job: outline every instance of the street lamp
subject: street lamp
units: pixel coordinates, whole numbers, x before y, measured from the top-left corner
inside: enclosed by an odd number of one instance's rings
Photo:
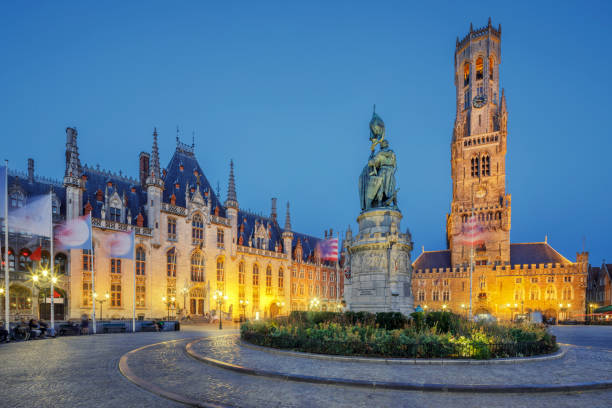
[[[228,299],[228,295],[223,295],[222,291],[217,290],[213,296],[213,299],[217,301],[217,309],[219,317],[219,330],[222,330],[222,322],[221,309],[221,305]]]
[[[170,307],[175,301],[175,297],[173,296],[169,299],[164,296],[163,298],[162,296],[162,301],[166,304],[167,308],[167,319],[169,322],[170,318]]]
[[[310,306],[311,310],[316,308],[319,307],[320,303],[320,302],[317,298],[313,298],[310,303]]]
[[[246,307],[249,303],[249,301],[248,300],[240,299],[239,301],[240,307],[241,307],[243,311],[242,315],[244,316],[245,322],[246,320],[246,311],[245,313]]]
[[[103,303],[104,303],[109,300],[110,296],[108,292],[106,292],[104,298],[98,299],[97,298],[97,293],[94,292],[93,294],[94,300],[100,304],[100,319],[103,320]]]
[[[277,302],[276,303],[276,304],[279,309],[279,314],[282,314],[282,309],[285,305],[285,302],[279,301]]]
[[[189,288],[186,286],[185,286],[181,289],[181,293],[182,293],[184,298],[183,311],[183,316],[187,315],[186,314],[186,296],[189,291]]]

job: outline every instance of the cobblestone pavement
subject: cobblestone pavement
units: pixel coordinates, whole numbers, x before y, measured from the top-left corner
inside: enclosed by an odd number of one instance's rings
[[[220,334],[214,326],[184,326],[183,331],[175,332],[115,334],[63,337],[52,339],[0,344],[0,407],[55,407],[59,406],[76,407],[86,406],[107,407],[168,407],[183,406],[156,396],[134,385],[122,376],[118,369],[118,361],[123,354],[138,347],[149,344],[180,338],[194,338]],[[221,334],[227,334],[225,329]]]
[[[579,383],[594,381],[612,381],[612,353],[582,348],[570,347],[565,356],[558,359],[536,362],[495,365],[425,365],[373,364],[369,363],[325,360],[286,355],[281,356],[275,353],[243,347],[237,335],[206,339],[193,344],[193,350],[198,354],[225,362],[251,368],[294,375],[302,375],[368,381],[449,384],[486,384],[499,385],[538,384],[556,384]]]
[[[130,368],[139,376],[163,389],[183,394],[200,401],[211,401],[237,407],[436,407],[442,406],[465,407],[601,407],[612,407],[612,392],[598,391],[579,393],[525,394],[452,394],[377,390],[309,384],[244,375],[204,364],[186,355],[184,347],[188,340],[158,345],[132,354],[129,360]],[[134,385],[122,376],[118,369],[118,361],[122,355],[141,346],[176,339],[189,339],[230,333],[229,329],[220,331],[214,327],[183,326],[182,332],[145,333],[66,337],[47,340],[0,344],[0,407],[54,407],[58,406],[135,407],[173,407],[181,405],[157,396]],[[487,370],[494,366],[481,366],[483,377],[491,378],[499,374]],[[278,370],[283,368],[284,360],[275,356]],[[571,343],[558,333],[559,341]],[[444,371],[450,367],[438,367]]]
[[[550,331],[557,336],[558,342],[571,344],[582,347],[587,347],[605,350],[612,352],[612,326],[600,326],[594,325],[592,326],[576,325],[570,326],[551,326]]]
[[[612,407],[612,392],[598,391],[579,393],[515,394],[466,394],[379,390],[373,390],[354,387],[344,387],[278,380],[241,374],[211,366],[190,358],[184,351],[185,342],[166,344],[152,347],[131,355],[129,363],[135,374],[164,389],[179,393],[195,400],[242,407],[426,407],[450,406],[455,407],[528,407],[532,408],[545,407],[563,408],[568,407]],[[285,363],[276,355],[279,368]],[[489,376],[486,371],[481,375]],[[439,367],[442,371],[448,367]],[[486,370],[489,366],[481,366]]]

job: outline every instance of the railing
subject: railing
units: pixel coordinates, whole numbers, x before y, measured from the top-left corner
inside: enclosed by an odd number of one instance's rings
[[[180,216],[187,216],[187,209],[183,207],[178,206],[163,202],[161,204],[161,210],[165,212]]]
[[[229,219],[214,215],[211,215],[211,219],[212,223],[213,223],[226,226],[229,227],[231,226],[230,221]]]
[[[284,252],[280,252],[265,250],[264,249],[254,248],[246,246],[238,245],[237,248],[239,252],[242,252],[250,254],[277,258],[282,259],[286,258],[286,256]]]
[[[128,231],[134,228],[136,235],[152,236],[152,229],[147,227],[134,226],[114,221],[98,219],[99,218],[92,218],[92,226],[119,231]]]

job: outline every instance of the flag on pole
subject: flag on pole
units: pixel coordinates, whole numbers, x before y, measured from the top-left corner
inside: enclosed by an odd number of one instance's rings
[[[106,237],[105,243],[108,249],[110,257],[115,258],[133,259],[134,253],[134,230],[127,232],[115,232]]]
[[[42,247],[40,246],[30,254],[30,260],[35,261],[39,261],[41,260],[42,252]]]
[[[321,255],[321,259],[327,261],[338,261],[338,238],[331,238],[320,242],[319,247]]]
[[[462,244],[468,246],[472,246],[476,247],[484,244],[486,236],[486,231],[484,227],[478,220],[476,216],[471,216],[463,225],[460,239]]]
[[[7,199],[5,196],[6,187],[7,171],[7,167],[5,166],[0,166],[0,218],[5,218],[5,200]]]
[[[9,224],[12,231],[47,237],[50,237],[51,213],[51,196],[47,193],[46,195],[33,197],[27,204],[22,207],[9,211]]]
[[[69,220],[68,220],[58,227],[55,233],[55,238],[58,246],[65,250],[70,249],[91,249],[92,245],[91,236],[91,214]]]

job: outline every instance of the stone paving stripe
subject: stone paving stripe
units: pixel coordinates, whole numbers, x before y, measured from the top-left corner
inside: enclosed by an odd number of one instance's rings
[[[198,341],[202,340],[204,338],[197,338],[196,340],[187,338],[188,339],[183,339],[171,340],[152,344],[137,348],[121,356],[119,363],[119,369],[122,375],[134,384],[147,391],[164,398],[190,406],[201,408],[231,408],[230,406],[198,401],[176,393],[161,388],[150,382],[135,375],[129,366],[129,359],[130,355],[146,349],[162,345],[191,340]]]
[[[191,340],[185,347],[187,354],[195,359],[210,365],[245,374],[294,381],[329,385],[350,386],[375,389],[384,389],[414,391],[443,392],[470,393],[532,393],[555,392],[569,392],[593,390],[612,389],[612,381],[598,382],[587,382],[568,384],[522,384],[510,385],[476,384],[472,385],[458,384],[423,384],[404,382],[375,382],[351,379],[312,376],[297,374],[289,374],[267,370],[261,370],[228,363],[202,355],[193,349],[193,345],[205,339]]]

